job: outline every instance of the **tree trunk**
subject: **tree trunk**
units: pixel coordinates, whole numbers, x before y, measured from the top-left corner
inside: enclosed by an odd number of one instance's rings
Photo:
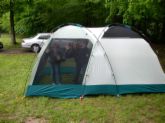
[[[165,36],[165,18],[164,16],[163,20],[162,24],[163,22],[162,27],[163,25],[161,33],[161,38],[162,42],[165,42],[165,38],[164,40]]]
[[[14,25],[14,0],[10,0],[10,30],[11,28],[10,33],[11,37],[11,41],[13,45],[16,44],[15,32]]]

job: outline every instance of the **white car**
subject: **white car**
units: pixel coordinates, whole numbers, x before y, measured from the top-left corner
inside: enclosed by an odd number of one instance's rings
[[[28,48],[32,50],[34,52],[39,52],[41,49],[45,42],[49,40],[51,36],[51,33],[40,33],[35,36],[31,38],[24,38],[21,44],[23,48]]]

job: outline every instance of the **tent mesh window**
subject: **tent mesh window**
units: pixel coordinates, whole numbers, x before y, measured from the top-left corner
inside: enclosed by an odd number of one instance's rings
[[[82,84],[82,83],[86,69],[91,51],[92,47],[92,43],[87,39],[52,39],[49,45],[41,58],[35,77],[33,84],[78,84]]]
[[[110,26],[108,30],[104,33],[103,38],[111,38],[109,37],[113,38],[122,37],[137,38],[141,38],[141,36],[137,33],[133,31],[132,30],[131,28],[122,26]]]

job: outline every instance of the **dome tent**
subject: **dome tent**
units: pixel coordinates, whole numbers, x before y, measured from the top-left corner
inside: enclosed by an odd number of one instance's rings
[[[31,78],[25,96],[46,96],[64,98],[75,98],[79,97],[83,95],[100,94],[109,94],[114,95],[132,93],[165,92],[165,76],[156,55],[153,51],[149,45],[141,35],[127,26],[119,25],[111,25],[107,27],[101,28],[86,28],[79,25],[66,25],[57,29],[54,33],[49,41],[44,46],[39,54],[32,72]],[[52,58],[56,60],[52,62]]]

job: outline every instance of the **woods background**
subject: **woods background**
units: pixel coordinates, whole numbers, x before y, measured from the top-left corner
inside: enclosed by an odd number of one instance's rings
[[[72,23],[77,23],[81,24],[85,26],[91,27],[96,26],[94,27],[104,26],[108,24],[115,23],[121,23],[129,25],[135,27],[141,31],[149,37],[152,42],[163,43],[165,42],[164,38],[165,32],[165,0],[0,0],[0,32],[3,33],[10,33],[8,32],[19,34],[17,35],[22,35],[26,36],[33,35],[39,32],[49,32],[54,29],[58,25],[71,22]],[[14,25],[13,32],[12,32],[12,21]],[[13,21],[12,19],[13,16]]]

